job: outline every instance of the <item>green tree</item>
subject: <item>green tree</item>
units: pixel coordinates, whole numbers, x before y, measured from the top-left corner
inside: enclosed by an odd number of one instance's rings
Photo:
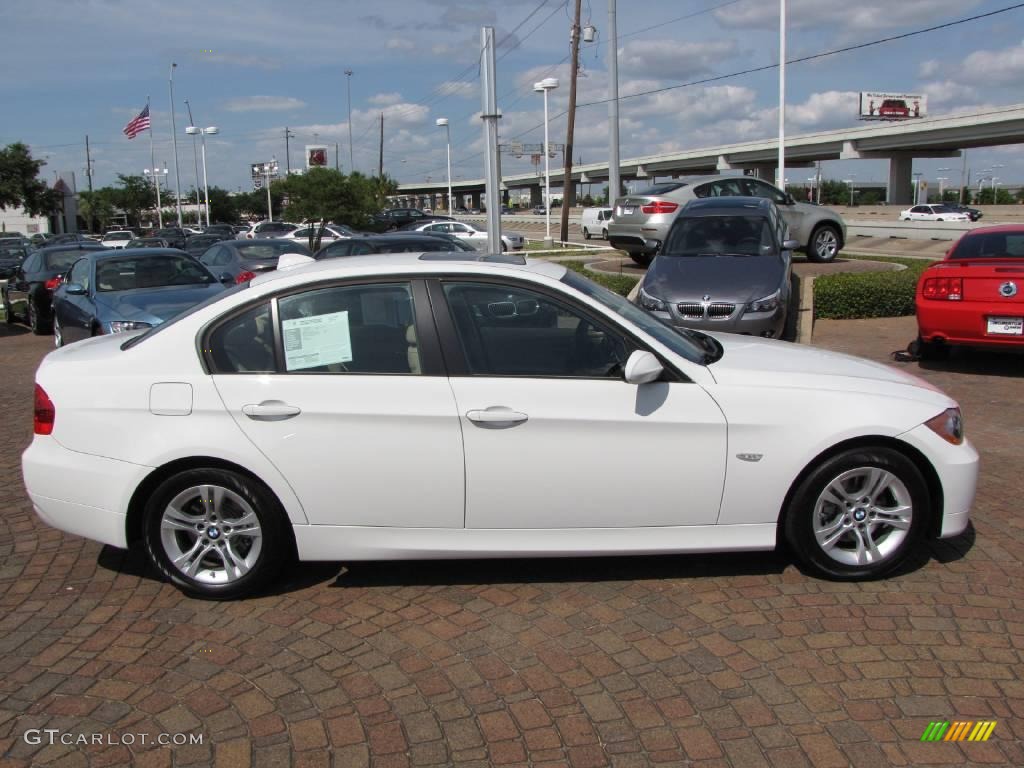
[[[118,174],[118,187],[113,188],[113,200],[116,206],[124,211],[128,216],[130,224],[136,225],[140,224],[142,211],[156,208],[156,194],[152,183],[142,176]],[[174,198],[169,194],[161,196],[161,203],[163,207],[174,206]]]
[[[27,145],[17,142],[0,149],[0,209],[15,207],[23,208],[32,216],[48,215],[57,209],[58,203],[57,195],[42,179],[38,178],[41,169],[46,161],[33,159]]]
[[[265,218],[267,213],[267,194],[265,190],[261,189],[234,195],[234,205],[238,212],[247,216],[259,218]],[[271,187],[271,197],[273,210],[280,219],[284,200],[282,188],[275,182]]]
[[[349,175],[327,168],[313,168],[303,174],[290,176],[272,183],[272,191],[280,190],[286,197],[285,218],[295,221],[322,219],[348,225],[358,229],[370,226],[371,216],[382,208],[387,194],[393,194],[397,187],[393,180],[367,177],[357,172]]]
[[[116,214],[117,207],[114,201],[116,197],[116,190],[109,187],[103,187],[90,192],[80,192],[78,196],[79,210],[79,216],[85,221],[87,229],[91,229],[98,224],[99,231],[105,231]]]
[[[235,199],[227,190],[217,187],[210,187],[208,191],[210,210],[210,221],[222,223],[237,223],[239,220],[239,214]]]

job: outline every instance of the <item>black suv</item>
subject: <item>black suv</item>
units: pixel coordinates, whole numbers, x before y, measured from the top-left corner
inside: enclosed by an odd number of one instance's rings
[[[404,232],[379,235],[372,235],[341,240],[336,241],[322,248],[314,254],[313,258],[318,259],[380,253],[475,251],[472,247],[451,236]]]

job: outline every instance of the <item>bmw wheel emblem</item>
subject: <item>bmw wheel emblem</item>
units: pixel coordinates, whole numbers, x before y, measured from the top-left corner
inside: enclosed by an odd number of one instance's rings
[[[1013,281],[1008,281],[999,286],[999,291],[1000,295],[1006,298],[1013,298],[1018,292],[1018,287]]]

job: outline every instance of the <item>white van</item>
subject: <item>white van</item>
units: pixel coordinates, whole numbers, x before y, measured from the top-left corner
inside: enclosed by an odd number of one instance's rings
[[[592,207],[583,209],[580,227],[585,239],[590,239],[593,235],[607,241],[608,235],[608,225],[612,218],[613,214],[613,208],[597,207]]]

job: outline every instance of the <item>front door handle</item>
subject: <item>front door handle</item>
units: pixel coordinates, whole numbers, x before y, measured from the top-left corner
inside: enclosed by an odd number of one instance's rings
[[[480,427],[489,428],[505,428],[524,423],[528,420],[528,415],[503,406],[493,406],[483,410],[472,410],[466,413],[466,417]]]
[[[300,414],[302,409],[276,400],[269,400],[256,404],[247,404],[242,406],[242,411],[249,419],[264,421],[280,421],[292,418]]]

